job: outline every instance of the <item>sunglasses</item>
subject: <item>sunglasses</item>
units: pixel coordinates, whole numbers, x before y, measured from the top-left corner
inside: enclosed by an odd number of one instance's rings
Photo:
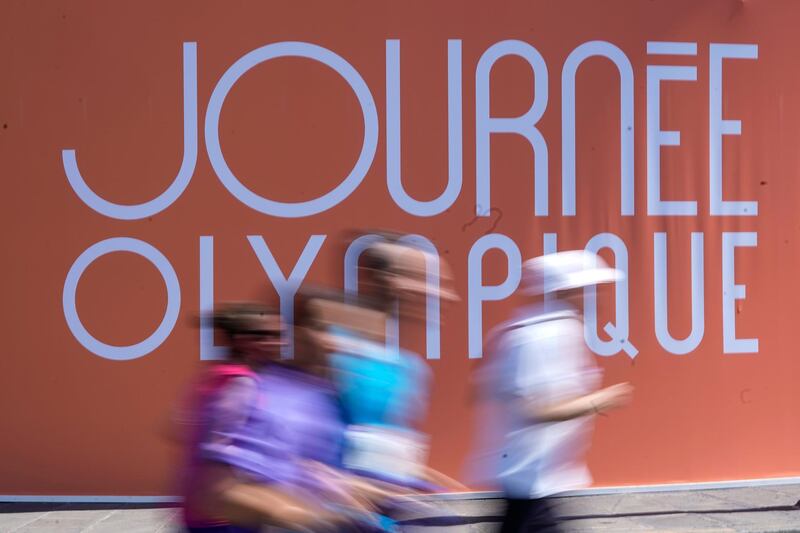
[[[237,335],[269,338],[278,338],[282,335],[280,330],[258,329],[254,329],[252,330],[244,330],[239,332]]]

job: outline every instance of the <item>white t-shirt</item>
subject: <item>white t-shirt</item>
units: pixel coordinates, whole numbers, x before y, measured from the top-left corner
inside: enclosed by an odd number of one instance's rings
[[[592,432],[592,417],[586,416],[562,422],[538,422],[529,415],[531,402],[547,405],[581,396],[596,390],[600,380],[600,372],[584,342],[582,319],[578,313],[566,305],[555,303],[545,309],[542,305],[523,308],[515,319],[498,328],[490,345],[491,386],[503,416],[499,420],[503,443],[495,459],[497,466],[497,479],[509,498],[539,498],[590,485],[591,478],[583,459]]]

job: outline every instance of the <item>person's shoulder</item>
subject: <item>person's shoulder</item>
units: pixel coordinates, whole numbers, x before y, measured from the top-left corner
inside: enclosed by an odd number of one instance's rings
[[[401,348],[399,351],[399,362],[402,366],[418,375],[428,375],[431,371],[426,359],[416,352]]]
[[[581,332],[583,326],[579,316],[574,311],[566,309],[534,313],[518,317],[507,326],[504,332],[504,338],[506,343],[511,345],[545,341],[552,338],[557,338],[566,335],[573,335]]]
[[[519,318],[512,318],[514,319],[507,320],[492,328],[487,335],[485,344],[488,352],[496,351],[498,347],[502,345],[506,340],[513,336],[518,328]]]
[[[582,329],[582,321],[576,313],[562,312],[541,317],[537,320],[531,322],[524,325],[521,329],[530,334],[535,334],[540,336],[555,335],[559,335],[571,330]]]
[[[241,391],[250,391],[254,392],[258,390],[259,384],[259,377],[255,374],[250,375],[238,375],[229,377],[224,383],[223,388],[228,390],[235,389]]]

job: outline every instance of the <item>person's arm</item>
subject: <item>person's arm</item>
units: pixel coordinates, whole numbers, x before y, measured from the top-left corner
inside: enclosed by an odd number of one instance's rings
[[[537,402],[528,402],[527,411],[535,420],[542,422],[553,422],[564,421],[584,416],[601,413],[611,409],[623,406],[629,403],[633,390],[632,386],[628,383],[620,383],[591,393],[560,402],[548,403],[543,405]]]
[[[229,379],[219,390],[217,397],[209,407],[210,411],[210,431],[219,435],[227,432],[245,422],[250,411],[250,406],[254,400],[257,393],[257,384],[253,378],[245,376],[237,376]],[[194,397],[190,389],[177,407],[173,408],[168,419],[161,424],[160,433],[168,439],[179,444],[186,445],[191,443],[191,435],[196,431],[203,413],[197,412],[197,406],[193,403]],[[195,389],[201,386],[200,379],[191,386]]]
[[[365,514],[376,510],[376,505],[394,495],[390,491],[384,490],[367,480],[362,480],[356,476],[341,471],[317,461],[309,460],[303,460],[300,464],[307,475],[315,478],[322,486],[325,498]]]
[[[238,376],[229,379],[220,391],[218,397],[212,406],[213,412],[213,419],[211,423],[211,431],[217,433],[226,433],[242,425],[246,422],[257,399],[258,393],[258,386],[255,378],[244,376]]]
[[[217,392],[216,397],[208,408],[208,431],[201,444],[201,455],[207,459],[218,460],[227,454],[226,449],[232,437],[247,421],[258,400],[258,384],[254,378],[246,376],[238,376],[229,379]]]
[[[456,480],[437,470],[427,465],[422,465],[423,471],[423,478],[437,486],[453,492],[464,492],[469,490],[469,488]]]
[[[582,323],[577,320],[563,320],[554,323],[542,331],[522,329],[511,336],[508,348],[512,361],[511,374],[508,378],[512,394],[517,401],[522,403],[522,410],[535,422],[558,422],[600,413],[629,403],[633,390],[630,384],[622,383],[588,393],[584,392],[586,385],[582,374],[588,371],[584,362],[592,358],[584,344]]]
[[[278,486],[249,482],[237,473],[235,469],[220,463],[207,463],[204,467],[204,478],[207,484],[207,489],[202,498],[203,508],[213,516],[217,516],[239,526],[256,528],[267,525],[304,533],[335,532],[348,520],[324,509],[311,500],[304,501],[287,493]]]
[[[214,516],[220,516],[234,524],[247,527],[274,526],[303,533],[336,531],[348,520],[324,509],[313,500],[306,501],[288,493],[279,483],[256,482],[243,472],[221,460],[227,448],[229,437],[246,423],[258,399],[258,385],[255,379],[245,376],[230,378],[219,391],[216,399],[210,407],[210,431],[206,442],[202,445],[206,460],[202,466],[204,479],[203,507]]]

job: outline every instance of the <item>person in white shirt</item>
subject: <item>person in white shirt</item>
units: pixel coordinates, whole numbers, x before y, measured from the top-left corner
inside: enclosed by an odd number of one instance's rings
[[[489,385],[491,395],[502,407],[504,419],[500,421],[503,444],[494,456],[497,480],[505,495],[508,505],[500,533],[531,531],[557,531],[558,519],[549,498],[564,491],[587,486],[592,481],[583,458],[591,435],[593,415],[629,403],[633,388],[625,382],[598,390],[601,379],[600,371],[584,342],[582,312],[583,287],[613,282],[622,276],[621,272],[607,266],[598,255],[585,251],[567,251],[535,258],[524,263],[521,291],[529,301],[516,312],[514,317],[491,333],[487,344],[488,360],[483,381]]]

